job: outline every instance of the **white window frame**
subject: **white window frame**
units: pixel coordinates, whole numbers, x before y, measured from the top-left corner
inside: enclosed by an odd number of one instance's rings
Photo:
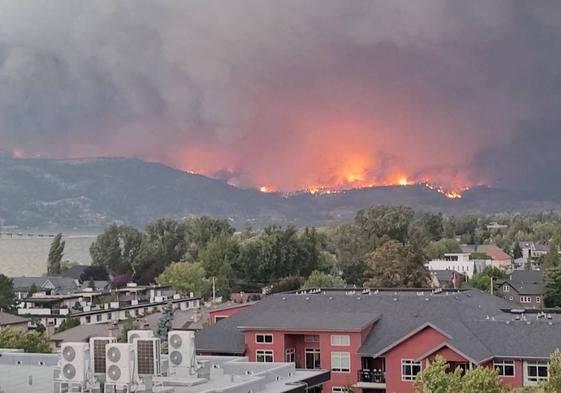
[[[273,334],[263,334],[259,333],[261,334],[255,334],[255,343],[258,344],[273,344],[274,339],[273,338]],[[265,340],[267,339],[265,338],[270,337],[270,341]],[[260,338],[264,341],[259,341],[259,339]]]
[[[343,386],[333,386],[331,392],[334,393],[348,393],[349,391],[349,389],[347,387]]]
[[[408,359],[401,359],[401,366],[400,370],[401,377],[401,381],[408,382],[412,382],[416,380],[416,375],[422,371],[422,364],[419,360],[419,362],[415,362],[414,360]],[[411,374],[405,374],[404,371],[404,367],[411,367]],[[415,373],[413,371],[413,367],[418,367],[419,371]]]
[[[542,297],[538,296],[536,298],[536,303],[539,304],[541,303],[541,298]]]
[[[256,352],[256,362],[263,363],[273,363],[274,361],[274,354],[273,350],[267,349],[257,349]],[[270,361],[266,359],[270,356]],[[260,357],[262,357],[262,360],[259,360]]]
[[[305,335],[304,338],[304,342],[309,343],[318,343],[320,342],[320,338],[319,335]]]
[[[334,346],[350,346],[350,336],[348,335],[331,335],[331,345]]]
[[[287,348],[285,352],[285,362],[290,363],[295,363],[295,348]]]
[[[316,355],[318,355],[317,357],[321,364],[321,349],[319,348],[305,348],[305,352],[304,365],[307,370],[307,355],[311,354],[314,355],[314,360],[316,357]],[[315,368],[315,364],[313,369],[318,369],[322,367],[319,367]]]
[[[350,352],[331,351],[331,371],[337,373],[349,373],[351,369],[351,361]],[[347,362],[346,366],[345,368],[343,362]],[[338,367],[335,367],[335,363],[338,363]]]
[[[493,368],[498,371],[497,372],[499,376],[504,377],[515,377],[516,371],[515,364],[514,360],[507,360],[503,359],[501,360],[494,360],[493,363]],[[506,367],[512,367],[513,373],[512,371],[512,375],[508,375],[505,373]]]
[[[532,384],[536,384],[543,381],[547,381],[549,378],[549,363],[546,361],[528,361],[525,363],[526,375],[526,380]],[[531,377],[529,371],[530,367],[536,367],[536,374],[538,374],[538,369],[542,367],[546,367],[548,376],[546,377],[542,377],[538,375],[535,377]]]
[[[508,292],[510,291],[510,287],[508,285],[504,285],[503,288],[503,292]]]
[[[526,304],[531,303],[531,296],[520,296],[519,299],[520,303],[522,303]]]
[[[228,318],[228,315],[215,315],[214,318],[214,323],[216,323],[220,321],[221,320]]]

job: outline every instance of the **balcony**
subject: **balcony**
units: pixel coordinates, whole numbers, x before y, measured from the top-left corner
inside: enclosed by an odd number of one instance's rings
[[[385,372],[380,369],[372,369],[374,370],[367,369],[363,369],[358,371],[358,382],[352,386],[359,388],[374,389],[386,389],[386,381]]]

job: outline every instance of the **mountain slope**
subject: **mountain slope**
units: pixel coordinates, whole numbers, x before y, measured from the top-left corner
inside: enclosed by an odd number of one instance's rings
[[[468,210],[491,212],[513,210],[538,210],[559,208],[557,201],[534,201],[515,193],[487,188],[476,188],[465,193],[462,199],[452,200],[421,185],[384,187],[348,191],[326,195],[299,194],[287,197],[274,193],[267,194],[254,190],[236,188],[219,181],[199,175],[191,174],[159,164],[134,159],[108,158],[77,160],[30,159],[15,159],[0,156],[0,226],[16,226],[20,228],[63,229],[99,229],[114,221],[119,221],[140,226],[150,220],[161,217],[181,217],[192,214],[202,214],[229,218],[236,226],[248,221],[258,226],[274,223],[293,223],[299,225],[318,225],[352,218],[358,209],[375,204],[405,204],[420,209],[456,213]]]

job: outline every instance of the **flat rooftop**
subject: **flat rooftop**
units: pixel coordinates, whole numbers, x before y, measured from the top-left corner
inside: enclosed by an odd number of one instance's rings
[[[258,393],[303,393],[306,387],[323,383],[329,379],[329,372],[324,370],[297,370],[293,363],[261,363],[249,362],[246,357],[198,356],[196,361],[209,364],[210,370],[210,378],[202,380],[199,384],[189,386],[182,382],[182,378],[170,377],[160,377],[153,380],[163,382],[163,389],[154,389],[154,393],[160,392],[179,393],[209,393],[213,392],[230,393],[236,393],[243,391]],[[13,351],[0,349],[0,391],[4,393],[39,393],[58,392],[58,385],[55,380],[60,371],[58,364],[59,354],[29,354]],[[162,370],[167,370],[167,355],[162,355]]]

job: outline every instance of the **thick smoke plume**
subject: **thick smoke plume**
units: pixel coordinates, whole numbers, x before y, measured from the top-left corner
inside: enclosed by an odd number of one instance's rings
[[[476,184],[539,189],[551,183],[551,171],[541,170],[559,164],[561,154],[559,108],[561,93],[561,1],[494,1],[324,0],[148,1],[0,0],[0,149],[25,157],[134,156],[224,178],[232,184],[282,190],[424,181],[455,188]],[[533,177],[531,182],[520,182],[519,172]]]

